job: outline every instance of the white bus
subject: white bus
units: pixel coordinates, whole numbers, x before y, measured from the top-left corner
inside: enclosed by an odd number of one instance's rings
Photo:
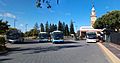
[[[97,42],[97,36],[96,32],[86,32],[86,42]]]
[[[52,43],[63,43],[64,41],[64,36],[62,31],[53,31],[51,34],[51,39]]]
[[[51,40],[48,38],[50,38],[48,33],[46,32],[40,32],[38,36],[39,38],[39,42],[46,42]]]
[[[6,41],[12,43],[19,43],[24,42],[24,40],[23,33],[21,31],[17,30],[11,30],[7,32],[6,35]]]

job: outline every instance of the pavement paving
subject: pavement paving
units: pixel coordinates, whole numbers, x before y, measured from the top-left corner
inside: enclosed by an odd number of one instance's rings
[[[120,45],[119,45],[112,43],[104,43],[103,45],[107,48],[113,53],[120,59]]]
[[[53,44],[49,42],[45,43],[40,43],[36,41],[20,44],[8,44],[6,45],[10,48],[8,53],[0,56],[0,63],[109,63],[108,59],[104,54],[96,43],[87,43],[83,40],[79,41],[75,41],[69,40],[71,41],[65,41],[65,43],[59,44]]]

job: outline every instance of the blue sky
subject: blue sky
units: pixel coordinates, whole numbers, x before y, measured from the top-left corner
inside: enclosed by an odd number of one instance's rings
[[[90,15],[92,6],[91,1],[92,0],[60,0],[60,2],[58,6],[55,1],[56,0],[51,0],[52,9],[47,9],[45,4],[43,4],[43,8],[39,9],[41,8],[36,8],[35,5],[35,0],[0,0],[0,19],[3,18],[5,19],[3,20],[8,20],[10,25],[11,25],[12,28],[14,23],[14,19],[18,20],[16,22],[16,26],[17,28],[22,30],[24,33],[25,29],[25,24],[28,24],[28,30],[32,29],[35,23],[37,22],[38,24],[43,23],[45,24],[47,20],[50,24],[51,23],[57,24],[59,20],[60,21],[67,23],[65,24],[70,24],[70,21],[73,20],[74,22],[74,26],[77,26],[77,30],[78,28],[79,30],[80,26],[90,25]],[[96,11],[97,17],[99,17],[106,13],[107,11],[116,10],[120,10],[119,4],[120,6],[120,0],[94,0],[94,3]],[[4,13],[4,17],[3,15]]]

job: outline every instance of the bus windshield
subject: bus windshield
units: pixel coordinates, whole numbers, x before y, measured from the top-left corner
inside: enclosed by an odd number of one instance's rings
[[[54,39],[63,39],[63,33],[54,33],[53,36]]]
[[[48,39],[49,35],[48,37],[48,34],[40,34],[39,37],[41,39]]]
[[[7,32],[6,36],[7,34],[7,39],[18,39],[20,37],[20,33],[16,31],[11,31]]]
[[[97,38],[95,33],[88,33],[87,36],[88,39],[96,39]]]

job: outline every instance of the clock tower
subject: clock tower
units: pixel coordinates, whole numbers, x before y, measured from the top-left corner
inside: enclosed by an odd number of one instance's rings
[[[92,4],[92,6],[91,17],[90,15],[91,19],[91,26],[93,26],[97,18],[94,6],[93,2]]]

